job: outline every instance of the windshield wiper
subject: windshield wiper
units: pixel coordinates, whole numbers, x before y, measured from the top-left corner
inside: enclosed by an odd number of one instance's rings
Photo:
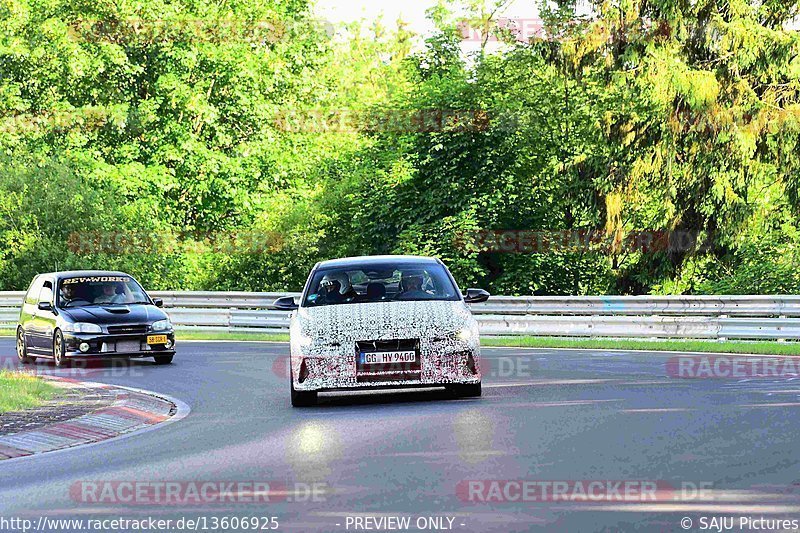
[[[92,306],[103,305],[101,304],[100,304],[89,302],[73,305],[74,302],[71,301],[63,305],[64,308],[77,307],[83,307]]]

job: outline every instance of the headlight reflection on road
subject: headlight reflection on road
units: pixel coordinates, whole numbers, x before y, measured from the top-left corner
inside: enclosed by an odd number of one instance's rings
[[[471,408],[463,410],[457,414],[453,423],[453,430],[461,459],[470,464],[480,463],[496,453],[492,450],[495,431],[495,421],[481,409]]]
[[[310,421],[301,424],[291,435],[287,444],[287,461],[292,465],[298,480],[307,481],[325,481],[331,473],[330,465],[342,456],[342,448],[338,431],[328,424],[318,421]]]
[[[308,454],[315,454],[320,453],[324,450],[325,430],[322,424],[315,422],[303,425],[296,434],[295,436],[298,441],[298,448],[301,453]]]

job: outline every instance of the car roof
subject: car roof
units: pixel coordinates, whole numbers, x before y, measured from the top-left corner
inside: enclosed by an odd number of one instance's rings
[[[354,267],[369,266],[389,262],[416,263],[421,265],[430,264],[440,264],[439,260],[432,257],[408,255],[377,255],[373,256],[368,256],[348,257],[322,261],[316,264],[316,269],[322,269],[336,267]]]
[[[73,271],[64,271],[45,273],[41,274],[40,276],[52,277],[58,279],[62,279],[76,277],[86,277],[109,276],[120,276],[133,277],[128,274],[120,271],[87,270],[77,270]]]

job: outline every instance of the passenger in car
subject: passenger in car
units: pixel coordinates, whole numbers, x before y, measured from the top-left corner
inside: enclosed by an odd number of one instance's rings
[[[345,273],[341,273],[343,274],[339,277],[341,284],[340,293],[342,296],[344,302],[352,302],[357,298],[358,294],[353,287],[350,281],[349,276]]]
[[[118,285],[107,283],[102,286],[102,293],[94,299],[94,303],[109,303],[113,304],[124,303],[128,303],[133,301],[133,296],[126,284],[120,284],[122,287],[122,293],[118,293]]]
[[[382,301],[386,294],[386,288],[384,284],[376,282],[372,282],[367,285],[366,292],[366,301],[372,302],[377,301]]]
[[[422,275],[415,273],[403,273],[401,280],[402,292],[397,296],[401,299],[416,299],[428,297],[430,294],[422,289],[423,279]]]

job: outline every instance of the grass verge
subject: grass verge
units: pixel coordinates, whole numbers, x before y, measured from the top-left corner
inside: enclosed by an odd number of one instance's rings
[[[544,337],[517,336],[513,337],[482,337],[481,342],[482,346],[549,348],[571,348],[594,349],[696,352],[757,354],[772,355],[800,355],[800,343],[794,342],[781,343],[774,341],[751,342],[735,341],[669,340],[639,340],[589,339],[571,339]]]
[[[280,333],[235,333],[231,332],[197,331],[176,330],[176,341],[187,340],[218,340],[241,341],[258,341],[289,342],[289,337],[288,333],[284,334]]]
[[[55,395],[58,389],[54,386],[37,377],[23,373],[4,370],[0,370],[0,413],[25,409],[38,406]]]

